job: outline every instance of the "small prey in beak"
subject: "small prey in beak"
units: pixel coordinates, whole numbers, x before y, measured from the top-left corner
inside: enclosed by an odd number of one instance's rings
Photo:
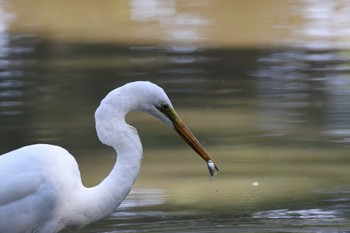
[[[218,171],[217,168],[211,160],[208,160],[207,165],[208,165],[208,169],[210,173],[212,179],[215,175],[216,175]]]
[[[174,129],[192,148],[198,155],[202,157],[202,159],[206,161],[211,177],[215,176],[219,170],[218,168],[213,161],[213,160],[209,154],[204,148],[193,134],[183,122],[172,107],[165,103],[158,107],[157,107],[163,114],[169,118],[172,123],[174,127]]]

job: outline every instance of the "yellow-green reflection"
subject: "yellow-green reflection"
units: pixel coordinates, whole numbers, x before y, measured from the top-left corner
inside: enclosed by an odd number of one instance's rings
[[[61,145],[71,151],[78,161],[86,186],[96,185],[108,174],[115,160],[114,151],[99,144],[94,130],[93,113],[104,95],[113,88],[134,80],[150,80],[162,86],[168,93],[180,115],[212,155],[220,168],[220,173],[210,182],[206,166],[180,138],[164,125],[143,114],[129,115],[129,122],[138,128],[144,147],[144,159],[140,176],[130,197],[111,217],[83,231],[88,232],[140,231],[171,232],[258,232],[316,232],[320,230],[344,232],[348,230],[350,216],[349,195],[349,101],[349,4],[345,1],[240,1],[212,0],[198,1],[164,0],[96,1],[14,1],[0,2],[0,52],[1,60],[0,83],[0,139],[2,152],[28,144],[41,142]]]
[[[174,48],[180,44],[198,46],[203,45],[228,47],[239,46],[252,47],[250,46],[295,45],[305,44],[314,48],[324,48],[333,45],[340,46],[348,43],[347,25],[348,19],[348,7],[345,1],[319,2],[315,5],[313,1],[282,1],[276,0],[254,1],[243,1],[238,0],[192,1],[173,0],[169,1],[154,0],[145,2],[141,0],[101,1],[89,1],[88,5],[84,0],[76,1],[25,1],[16,0],[2,3],[6,11],[12,15],[10,23],[9,31],[13,33],[28,33],[51,39],[64,41],[97,42],[128,44],[173,44]]]
[[[245,136],[245,144],[239,139],[230,139],[230,135],[235,135],[239,130],[249,129],[249,125],[254,124],[255,120],[249,112],[242,112],[230,115],[226,111],[201,111],[197,109],[193,111],[179,109],[178,111],[193,130],[205,138],[204,142],[212,155],[217,160],[221,170],[214,180],[210,181],[205,163],[197,157],[193,151],[169,129],[161,123],[142,113],[133,113],[128,119],[131,124],[136,125],[144,143],[144,158],[141,173],[134,187],[143,189],[158,188],[167,191],[166,204],[189,206],[197,205],[201,208],[218,208],[231,206],[233,208],[244,208],[269,203],[289,202],[291,200],[301,200],[311,198],[315,190],[327,189],[341,185],[345,182],[350,174],[347,161],[346,148],[330,147],[321,144],[296,147],[292,144],[285,144],[280,138],[258,135]],[[77,151],[76,154],[85,154],[79,161],[85,183],[89,185],[97,184],[107,175],[115,159],[113,149],[86,151]],[[163,139],[169,137],[168,141]],[[229,115],[231,119],[226,119]]]

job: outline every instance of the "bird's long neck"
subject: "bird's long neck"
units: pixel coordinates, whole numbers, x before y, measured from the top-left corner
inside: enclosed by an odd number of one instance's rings
[[[108,176],[98,185],[89,189],[90,194],[93,198],[92,202],[94,202],[95,208],[91,208],[91,211],[95,219],[91,219],[91,223],[108,215],[112,212],[118,207],[128,194],[137,178],[140,168],[141,164],[142,154],[141,144],[135,135],[127,137],[134,140],[134,143],[130,143],[122,148],[120,149],[116,148],[117,154],[117,160],[112,170]],[[140,149],[135,149],[136,146]]]
[[[95,114],[96,124],[96,129],[100,140],[105,144],[111,146],[116,150],[117,158],[115,165],[109,175],[98,185],[94,187],[85,189],[85,195],[89,198],[85,199],[88,203],[89,208],[85,208],[82,214],[84,219],[85,218],[83,226],[100,219],[108,215],[112,212],[119,206],[131,189],[138,175],[140,168],[142,156],[142,146],[139,138],[136,129],[129,125],[125,121],[125,115],[132,110],[128,104],[128,107],[123,107],[122,101],[126,100],[118,98],[122,97],[116,93],[114,95],[109,97],[107,96],[101,103]],[[113,103],[113,107],[109,105]]]
[[[142,157],[142,147],[139,138],[134,130],[128,126],[129,129],[124,129],[124,131],[120,131],[119,137],[123,137],[124,144],[120,147],[116,147],[117,159],[115,165],[110,173],[100,184],[90,189],[94,192],[95,201],[99,200],[100,204],[99,203],[98,209],[101,213],[101,217],[104,217],[109,214],[118,207],[128,194],[137,178],[140,169]]]

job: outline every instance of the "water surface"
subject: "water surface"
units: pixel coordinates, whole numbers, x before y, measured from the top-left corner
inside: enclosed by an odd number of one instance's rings
[[[69,150],[78,161],[84,182],[87,186],[96,185],[108,174],[115,160],[114,152],[100,143],[96,137],[93,115],[101,99],[112,89],[134,80],[147,80],[157,83],[165,89],[179,114],[213,156],[220,169],[219,175],[211,182],[205,163],[173,132],[160,122],[143,113],[133,113],[128,116],[128,122],[137,127],[144,146],[144,159],[139,178],[127,199],[111,216],[80,232],[348,232],[350,228],[350,193],[349,174],[350,119],[349,58],[348,34],[344,23],[347,17],[345,4],[328,5],[324,2],[317,7],[310,1],[277,5],[269,1],[276,11],[283,8],[285,12],[275,13],[279,23],[273,23],[261,4],[253,8],[273,32],[281,33],[271,34],[261,29],[246,27],[262,36],[261,41],[254,36],[243,46],[237,46],[242,39],[228,44],[228,39],[219,40],[211,29],[223,30],[217,24],[222,16],[222,2],[206,1],[197,12],[195,7],[184,3],[157,5],[154,15],[141,14],[145,9],[134,1],[128,1],[131,7],[128,24],[134,26],[125,34],[140,35],[142,27],[155,32],[153,39],[123,41],[106,35],[107,30],[92,28],[101,40],[96,41],[89,33],[70,33],[77,27],[67,21],[58,26],[51,21],[46,21],[51,29],[46,36],[36,17],[44,17],[43,13],[30,17],[23,12],[24,6],[15,2],[6,6],[0,15],[5,19],[0,36],[0,152],[4,153],[18,147],[39,142],[59,145]],[[206,12],[211,5],[219,17]],[[328,20],[337,20],[336,27],[331,26]],[[249,19],[241,15],[249,27]],[[253,35],[242,30],[242,35]]]

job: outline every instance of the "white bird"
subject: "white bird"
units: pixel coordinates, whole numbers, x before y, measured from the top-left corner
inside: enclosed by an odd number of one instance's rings
[[[120,205],[131,189],[139,173],[142,156],[142,146],[136,129],[125,122],[125,115],[132,111],[142,111],[147,112],[166,123],[169,127],[174,129],[208,164],[209,171],[213,175],[219,170],[213,163],[210,156],[178,116],[163,89],[152,83],[139,81],[129,83],[110,92],[101,102],[95,113],[96,131],[101,142],[116,149],[117,160],[110,174],[97,186],[88,188],[83,185],[77,163],[73,156],[66,150],[58,146],[43,144],[30,145],[7,153],[0,156],[0,233],[55,233],[68,228],[75,228],[79,229],[89,224],[99,220],[109,215]]]

